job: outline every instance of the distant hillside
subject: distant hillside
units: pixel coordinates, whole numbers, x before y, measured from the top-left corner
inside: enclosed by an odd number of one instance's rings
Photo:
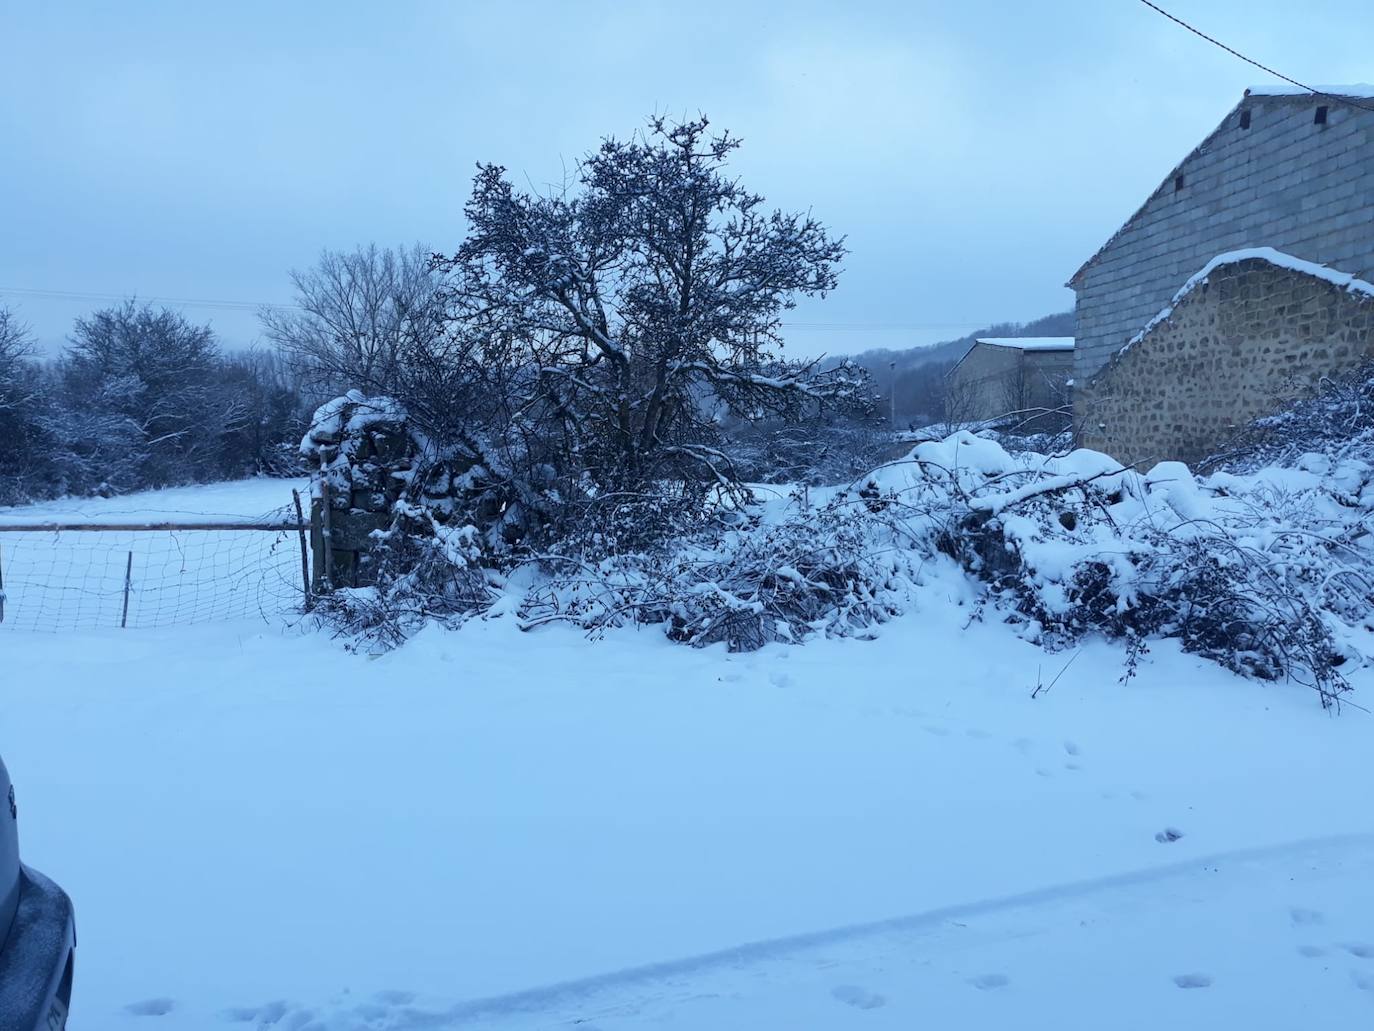
[[[975,339],[985,337],[1024,337],[1075,336],[1075,315],[1071,311],[1049,315],[1027,323],[1008,323],[992,325],[960,338],[929,345],[900,350],[875,349],[848,356],[849,360],[867,369],[885,404],[892,386],[894,371],[890,366],[895,362],[897,424],[923,425],[943,418],[944,375],[971,347]]]

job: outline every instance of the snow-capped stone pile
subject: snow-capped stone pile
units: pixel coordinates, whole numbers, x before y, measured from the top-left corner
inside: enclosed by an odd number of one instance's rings
[[[375,534],[386,530],[391,522],[393,509],[409,484],[418,448],[410,434],[405,411],[396,401],[385,397],[368,397],[356,390],[319,406],[299,448],[312,473],[312,537],[316,590],[371,584],[377,573],[370,558]]]

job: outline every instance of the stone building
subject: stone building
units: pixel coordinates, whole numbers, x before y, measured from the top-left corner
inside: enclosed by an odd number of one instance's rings
[[[1029,433],[1063,428],[1070,405],[1074,355],[1074,338],[979,338],[947,375],[946,394],[949,421],[963,423],[1004,420]]]
[[[1368,349],[1368,339],[1351,339],[1363,323],[1363,291],[1342,288],[1336,280],[1374,280],[1374,87],[1324,87],[1320,96],[1288,87],[1251,89],[1207,138],[1175,167],[1143,205],[1069,281],[1076,294],[1075,425],[1081,440],[1131,462],[1196,454],[1222,444],[1229,429],[1269,409],[1342,361]],[[1199,276],[1217,256],[1264,249],[1273,259],[1224,263],[1225,288],[1189,292],[1172,319],[1158,319],[1186,283],[1218,274],[1220,265]],[[1186,382],[1218,373],[1216,348],[1227,348],[1235,362],[1274,366],[1225,383]],[[1323,310],[1317,321],[1290,321],[1292,298],[1299,295],[1303,306]],[[1129,361],[1112,361],[1149,323],[1152,327]],[[1227,313],[1227,304],[1245,298],[1245,311]],[[1256,346],[1261,333],[1270,333],[1268,347]],[[1173,362],[1145,360],[1172,353]]]

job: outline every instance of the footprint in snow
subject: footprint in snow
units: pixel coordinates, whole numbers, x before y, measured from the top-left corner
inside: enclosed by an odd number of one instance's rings
[[[1319,911],[1298,907],[1290,908],[1290,917],[1293,924],[1301,926],[1308,925],[1319,925],[1324,923],[1324,915]]]
[[[1321,946],[1309,945],[1302,945],[1297,948],[1298,954],[1306,958],[1317,958],[1327,955],[1327,950]]]
[[[1365,959],[1369,959],[1374,958],[1374,945],[1363,943],[1348,943],[1341,946],[1345,951],[1358,958]]]
[[[175,1004],[173,999],[163,997],[147,999],[128,1004],[124,1008],[127,1013],[137,1016],[165,1016],[173,1010]]]
[[[1173,979],[1176,986],[1182,989],[1194,989],[1211,987],[1213,981],[1208,975],[1194,973],[1177,975]]]
[[[288,1005],[283,1001],[279,1000],[255,1007],[239,1007],[231,1009],[226,1012],[227,1019],[234,1022],[256,1022],[259,1027],[265,1028],[277,1024],[285,1015],[288,1010]]]
[[[984,740],[992,737],[991,733],[980,728],[970,728],[965,731],[967,737],[975,739]]]
[[[981,991],[994,990],[1007,986],[1011,980],[1005,975],[993,973],[982,975],[971,979],[967,982]]]
[[[1154,838],[1158,843],[1173,843],[1180,839],[1184,836],[1183,832],[1175,828],[1168,827],[1155,835]]]
[[[1374,992],[1374,976],[1360,974],[1352,972],[1352,980],[1356,988],[1365,991]]]
[[[399,990],[383,990],[375,993],[374,998],[378,1001],[392,1005],[404,1005],[413,1002],[415,998],[414,992]]]
[[[1081,750],[1078,744],[1070,740],[1063,741],[1063,747],[1066,753],[1071,756],[1076,756],[1080,755]]]
[[[861,1009],[873,1009],[883,1006],[886,1001],[884,997],[861,987],[852,985],[841,985],[832,989],[831,994],[837,1000],[850,1006]]]

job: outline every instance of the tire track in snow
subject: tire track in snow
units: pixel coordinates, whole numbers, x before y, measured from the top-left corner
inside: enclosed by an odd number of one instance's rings
[[[1304,861],[1364,860],[1374,875],[1374,831],[1297,841],[1251,849],[1235,850],[1125,873],[1084,880],[973,902],[935,908],[915,914],[748,943],[706,953],[619,970],[509,993],[467,1000],[444,1010],[401,1009],[390,1014],[396,1022],[387,1026],[396,1029],[446,1027],[504,1015],[537,1013],[572,1003],[585,1003],[597,996],[652,985],[669,980],[768,961],[785,960],[813,949],[894,935],[933,937],[955,925],[977,917],[1020,910],[1033,910],[1121,893],[1134,896],[1132,889],[1157,889],[1172,882],[1181,882],[1225,868],[1228,874],[1260,873]]]

